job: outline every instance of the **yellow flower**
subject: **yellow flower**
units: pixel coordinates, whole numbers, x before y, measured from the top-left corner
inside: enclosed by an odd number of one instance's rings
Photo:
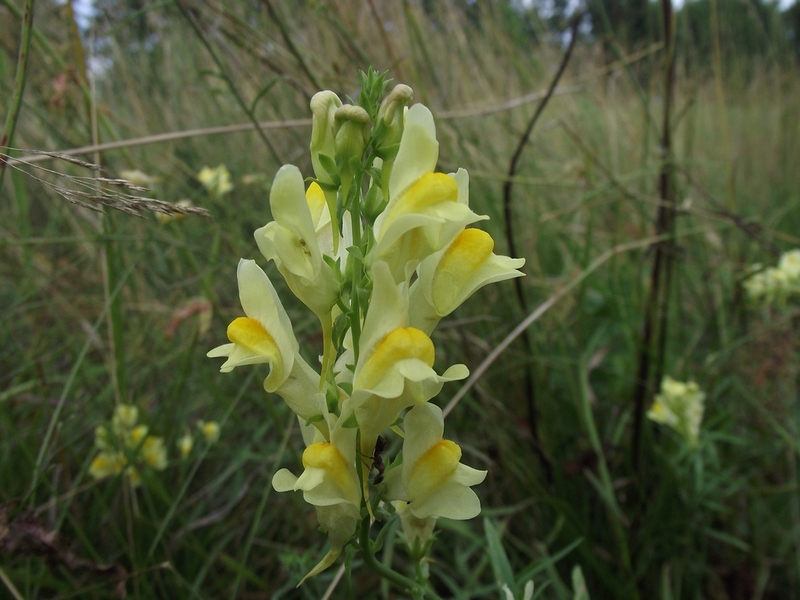
[[[320,415],[324,398],[318,391],[319,377],[299,354],[299,346],[293,332],[291,322],[274,288],[263,270],[253,260],[240,260],[238,270],[240,300],[246,316],[237,318],[228,326],[227,334],[231,343],[218,346],[207,353],[208,357],[227,357],[220,370],[227,373],[239,366],[266,363],[270,365],[270,373],[264,381],[265,391],[278,393],[296,414],[307,421]]]
[[[230,192],[233,188],[231,181],[230,174],[227,168],[223,163],[214,168],[204,166],[197,175],[197,178],[210,194],[217,197],[221,197]]]
[[[144,441],[141,448],[141,454],[148,466],[160,471],[165,469],[167,465],[167,459],[166,448],[162,437],[147,436]]]
[[[377,218],[374,225],[375,243],[367,258],[368,266],[380,261],[386,261],[396,282],[404,281],[423,259],[450,243],[467,224],[486,218],[473,213],[468,206],[468,175],[463,169],[453,175],[434,172],[438,156],[438,144],[432,115],[424,105],[415,105],[408,110],[397,156],[394,162],[389,180],[389,200],[385,209]]]
[[[464,230],[445,248],[431,255],[420,264],[417,278],[410,288],[410,309],[411,323],[430,335],[440,319],[450,314],[476,291],[485,285],[523,275],[518,269],[525,263],[524,259],[515,259],[505,256],[499,256],[493,253],[494,241],[489,234],[479,229],[471,228]]]
[[[441,408],[429,403],[415,405],[407,414],[404,421],[405,438],[403,445],[403,462],[400,468],[395,468],[386,473],[387,498],[405,501],[414,517],[424,519],[435,516],[459,520],[474,518],[480,511],[480,501],[471,487],[483,481],[488,472],[475,469],[460,463],[461,448],[452,441],[442,439],[444,424]]]
[[[453,365],[440,376],[433,369],[435,354],[433,343],[423,331],[408,326],[408,299],[403,286],[395,285],[387,265],[381,262],[373,266],[373,293],[361,336],[359,360],[354,369],[352,402],[361,432],[362,453],[370,455],[378,435],[396,421],[402,410],[417,403],[424,402],[438,394],[445,382],[462,379],[468,376],[469,372],[465,365]]]
[[[132,429],[138,421],[138,409],[135,405],[119,404],[115,409],[112,419],[112,424],[115,432],[120,436],[125,430]]]
[[[339,282],[333,269],[324,259],[315,227],[324,219],[320,198],[321,188],[315,184],[306,193],[301,172],[294,165],[285,165],[277,172],[270,194],[270,204],[274,220],[255,231],[254,236],[260,251],[267,260],[273,260],[294,294],[320,318],[326,318],[339,295]]]
[[[198,428],[209,445],[216,443],[219,439],[220,435],[220,428],[219,424],[213,421],[207,422],[200,420],[197,423]]]
[[[278,492],[302,490],[305,501],[315,506],[320,528],[327,533],[331,542],[331,549],[326,555],[303,579],[300,583],[328,568],[339,556],[344,546],[354,535],[360,519],[361,489],[356,469],[356,428],[343,426],[344,421],[341,417],[332,428],[330,441],[317,441],[310,444],[303,453],[304,472],[298,478],[287,469],[280,469],[272,479],[273,488]]]
[[[188,430],[184,435],[177,440],[176,444],[178,448],[182,458],[186,458],[191,452],[193,448],[194,440],[192,435]]]
[[[163,181],[161,177],[153,177],[145,173],[138,169],[133,169],[131,170],[124,170],[120,171],[120,177],[127,180],[134,185],[146,187]]]
[[[125,466],[127,462],[123,454],[116,452],[104,451],[99,453],[93,460],[89,468],[89,474],[96,479],[100,479],[119,474]]]
[[[661,391],[655,398],[653,404],[647,414],[648,418],[656,422],[669,426],[679,433],[691,446],[696,446],[698,441],[700,428],[703,416],[705,393],[701,391],[695,382],[682,383],[669,377],[665,377],[662,382]]]

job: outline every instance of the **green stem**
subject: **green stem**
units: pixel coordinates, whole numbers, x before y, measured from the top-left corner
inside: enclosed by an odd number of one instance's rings
[[[5,148],[9,153],[12,143],[15,129],[21,107],[23,94],[27,76],[27,69],[33,20],[34,0],[25,0],[22,23],[20,45],[14,84],[11,100],[3,132],[0,138],[0,148]],[[0,188],[1,190],[7,161],[4,156],[0,156]]]
[[[362,520],[359,538],[361,553],[365,563],[369,568],[382,577],[402,590],[406,590],[410,592],[416,590],[421,592],[423,596],[427,595],[435,600],[441,600],[440,596],[428,589],[424,586],[398,573],[386,565],[378,561],[371,548],[371,539],[369,534],[370,522],[369,517]]]

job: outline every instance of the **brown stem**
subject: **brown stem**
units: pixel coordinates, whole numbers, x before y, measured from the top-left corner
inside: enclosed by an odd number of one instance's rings
[[[675,83],[674,43],[672,26],[673,22],[673,9],[671,0],[662,0],[661,5],[664,25],[665,47],[664,86],[665,92],[660,149],[663,162],[659,173],[658,186],[661,201],[656,218],[656,233],[671,236],[654,248],[653,262],[644,312],[644,321],[634,393],[634,419],[632,445],[632,462],[635,469],[639,467],[642,428],[646,398],[650,396],[663,375],[668,323],[669,290],[672,276],[672,266],[675,253],[675,241],[674,237],[676,206],[676,196],[674,186],[674,166],[672,158],[671,117]]]
[[[524,132],[511,159],[506,180],[503,187],[503,206],[505,226],[505,235],[510,256],[516,256],[517,252],[514,234],[511,200],[513,181],[523,150],[528,142],[534,127],[549,101],[569,62],[577,40],[578,27],[582,19],[583,13],[579,13],[573,17],[570,29],[571,33],[570,42],[557,71],[545,95],[537,107]],[[531,370],[527,369],[525,375],[525,392],[529,425],[535,450],[545,471],[546,478],[550,483],[553,479],[552,466],[542,448],[538,432],[538,419],[535,398],[535,387]],[[518,302],[523,312],[527,313],[528,309],[521,281],[518,277],[514,282]],[[532,355],[532,345],[529,333],[524,331],[521,337],[528,356]]]

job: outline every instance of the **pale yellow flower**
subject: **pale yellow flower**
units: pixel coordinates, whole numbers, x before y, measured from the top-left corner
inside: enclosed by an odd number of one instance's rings
[[[425,259],[419,266],[418,277],[412,285],[410,291],[409,311],[411,324],[430,334],[442,318],[450,314],[476,291],[485,285],[524,275],[519,270],[526,260],[493,254],[494,241],[489,234],[479,229],[471,228],[462,231],[448,246]]]
[[[118,452],[102,451],[92,461],[89,468],[89,474],[96,479],[100,479],[119,474],[127,463],[124,455]]]
[[[221,197],[233,190],[230,174],[227,168],[223,163],[214,168],[204,166],[197,175],[197,178],[210,194],[217,197]]]
[[[194,439],[191,433],[188,430],[184,435],[179,438],[176,443],[182,458],[186,458],[191,452],[193,448],[194,443]]]
[[[696,383],[691,381],[687,383],[678,381],[666,376],[662,382],[661,391],[655,398],[653,404],[647,414],[648,418],[656,422],[669,426],[677,432],[692,446],[696,446],[698,439],[703,416],[705,395]]]
[[[206,442],[210,445],[215,443],[219,440],[220,434],[220,427],[218,423],[213,421],[207,421],[199,420],[197,423],[198,428],[202,434]]]
[[[405,439],[403,445],[403,462],[401,466],[386,473],[387,497],[393,500],[405,501],[414,517],[422,520],[433,516],[461,520],[473,518],[480,513],[480,501],[471,487],[482,482],[488,472],[469,467],[461,463],[461,449],[456,443],[442,438],[444,423],[441,408],[430,403],[415,405],[407,414],[404,420]]]
[[[133,169],[131,170],[122,170],[119,174],[121,178],[126,180],[135,185],[145,187],[158,183],[162,181],[162,177],[153,177],[145,173],[138,169]]]
[[[160,471],[165,469],[167,465],[167,459],[166,448],[162,437],[147,436],[144,441],[141,448],[141,454],[148,466]]]

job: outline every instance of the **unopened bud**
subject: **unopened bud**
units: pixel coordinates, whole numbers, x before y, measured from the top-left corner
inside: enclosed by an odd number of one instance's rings
[[[385,134],[379,145],[377,153],[381,158],[390,159],[396,155],[403,132],[405,107],[409,105],[413,98],[413,91],[408,85],[398,84],[382,102],[378,114],[378,122],[383,121],[386,126]]]
[[[370,119],[366,110],[358,106],[350,105],[345,105],[338,108],[335,112],[335,148],[337,157],[341,159],[343,164],[347,165],[351,158],[360,159],[369,140],[370,130]]]
[[[331,183],[335,174],[329,171],[335,163],[335,149],[334,116],[338,108],[342,106],[341,101],[334,92],[325,90],[317,93],[312,97],[310,105],[312,113],[312,131],[310,149],[312,164],[316,176],[320,181]],[[327,157],[327,160],[319,156]]]

